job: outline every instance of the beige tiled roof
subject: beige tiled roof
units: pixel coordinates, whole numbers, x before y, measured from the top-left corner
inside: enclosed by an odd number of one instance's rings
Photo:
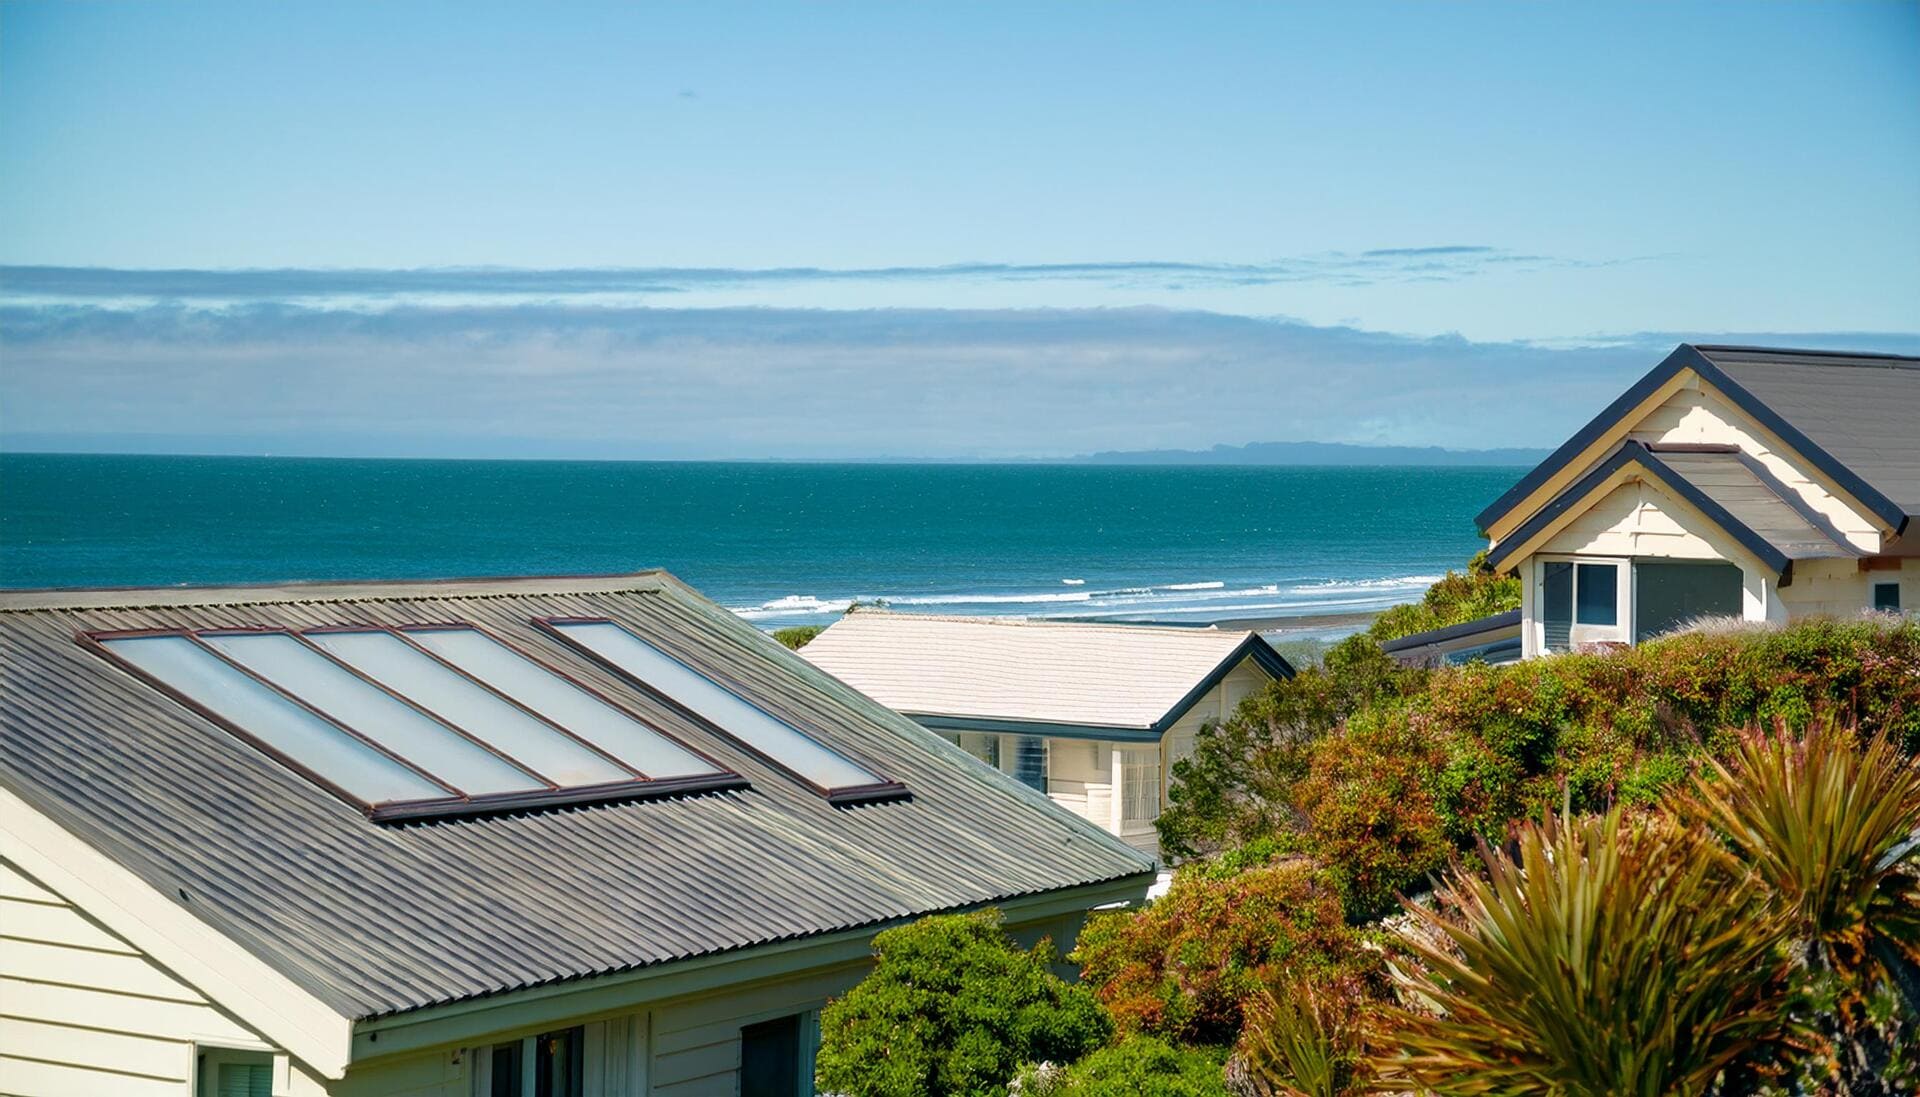
[[[1149,729],[1166,715],[1256,634],[1247,631],[957,617],[865,611],[845,616],[800,650],[809,661],[880,702],[903,713]]]

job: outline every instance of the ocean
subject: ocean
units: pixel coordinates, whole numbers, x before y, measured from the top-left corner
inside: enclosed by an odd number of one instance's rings
[[[1470,519],[1525,470],[1493,467],[1211,467],[397,460],[0,454],[0,585],[15,587],[203,584],[306,580],[608,573],[662,566],[762,628],[828,622],[854,601],[883,601],[902,611],[1189,623],[1366,612],[1414,598],[1436,577],[1483,546]]]

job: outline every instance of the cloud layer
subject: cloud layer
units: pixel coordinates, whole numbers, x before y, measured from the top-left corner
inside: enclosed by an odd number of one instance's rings
[[[1480,448],[1555,445],[1684,337],[1662,333],[1560,345],[1408,337],[1280,320],[1161,308],[882,308],[660,307],[615,299],[657,287],[682,302],[711,282],[756,288],[783,277],[803,282],[844,277],[1155,280],[1310,277],[1468,277],[1488,264],[1550,261],[1473,246],[1355,252],[1319,269],[1165,263],[905,268],[883,272],[775,271],[119,271],[8,267],[0,303],[0,447],[36,449],[404,455],[728,458],[1017,457],[1295,440]],[[1745,339],[1875,349],[1920,349],[1920,338],[1802,334]]]
[[[0,286],[8,298],[36,302],[206,303],[293,302],[339,308],[490,300],[499,303],[612,298],[636,303],[665,295],[753,293],[807,286],[830,286],[854,292],[890,286],[948,287],[993,284],[1168,292],[1304,284],[1349,286],[1465,280],[1495,271],[1533,272],[1617,265],[1634,259],[1581,260],[1526,254],[1485,245],[1447,245],[1314,254],[1262,263],[1212,263],[1149,261],[1024,264],[986,263],[846,269],[802,267],[758,269],[704,268],[627,268],[532,270],[501,268],[159,270],[32,266],[0,266]]]

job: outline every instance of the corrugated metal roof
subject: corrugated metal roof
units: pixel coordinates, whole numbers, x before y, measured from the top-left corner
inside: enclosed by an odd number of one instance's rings
[[[1855,551],[1816,523],[1801,507],[1781,493],[1792,491],[1776,486],[1739,453],[1659,451],[1658,460],[1728,512],[1734,518],[1789,559],[1855,556]]]
[[[0,782],[348,1016],[359,1018],[1150,872],[1148,858],[818,671],[663,573],[607,578],[0,594]],[[74,641],[79,630],[421,623],[467,620],[541,655],[750,779],[750,789],[397,826],[377,823]],[[908,801],[837,808],[712,729],[659,702],[534,629],[535,616],[601,616],[617,621],[833,747],[908,785]]]
[[[940,616],[863,611],[846,615],[800,650],[809,661],[891,708],[911,714],[1137,729],[1152,728],[1258,634],[1244,631]]]
[[[1912,515],[1920,515],[1920,358],[1743,347],[1699,346],[1700,353],[1856,475]]]

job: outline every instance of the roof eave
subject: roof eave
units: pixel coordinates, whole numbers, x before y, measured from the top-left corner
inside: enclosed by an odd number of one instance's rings
[[[1633,464],[1664,488],[1693,507],[1767,567],[1785,584],[1790,581],[1791,559],[1677,473],[1639,442],[1628,440],[1584,478],[1555,497],[1523,525],[1504,539],[1486,561],[1497,571],[1504,571],[1521,549],[1575,507],[1582,505],[1624,467]]]

